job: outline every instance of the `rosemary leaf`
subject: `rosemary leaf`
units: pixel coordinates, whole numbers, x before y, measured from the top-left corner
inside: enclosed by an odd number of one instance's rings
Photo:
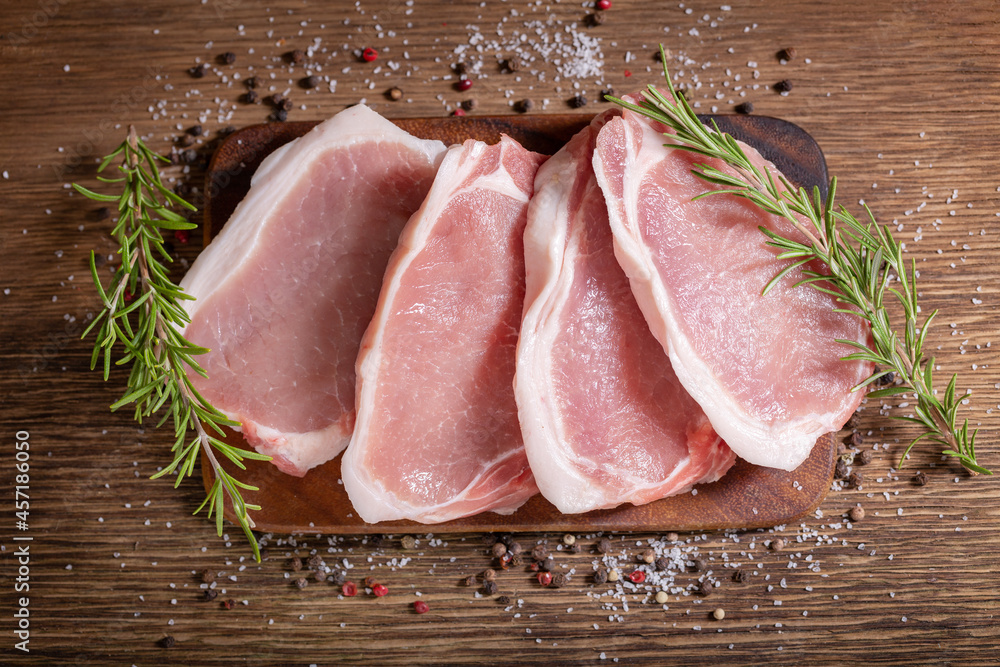
[[[144,145],[131,126],[126,140],[100,163],[101,173],[120,157],[119,178],[97,177],[100,182],[120,185],[121,195],[105,195],[75,184],[74,189],[91,200],[106,202],[117,201],[119,216],[111,232],[118,244],[122,262],[107,288],[102,284],[93,252],[91,256],[91,274],[103,307],[84,332],[84,338],[96,329],[96,341],[90,362],[93,370],[102,356],[104,380],[109,378],[113,353],[125,352],[114,364],[131,367],[124,396],[111,405],[112,412],[130,404],[135,406],[134,417],[139,422],[161,411],[158,427],[172,418],[174,427],[173,460],[151,477],[156,479],[176,472],[175,487],[192,475],[202,452],[212,468],[214,483],[196,513],[206,509],[209,519],[214,515],[218,535],[223,534],[223,506],[228,496],[238,522],[250,542],[256,561],[260,560],[258,543],[251,530],[254,525],[248,511],[261,509],[245,502],[239,490],[257,491],[256,487],[236,480],[220,466],[216,451],[244,470],[243,459],[267,460],[271,458],[232,446],[208,433],[224,434],[222,426],[236,426],[195,390],[184,366],[205,377],[206,372],[193,358],[209,351],[185,339],[180,330],[190,321],[181,301],[194,299],[169,278],[167,263],[173,261],[163,247],[163,230],[185,230],[197,227],[171,208],[196,209],[164,184],[157,163],[167,160]]]

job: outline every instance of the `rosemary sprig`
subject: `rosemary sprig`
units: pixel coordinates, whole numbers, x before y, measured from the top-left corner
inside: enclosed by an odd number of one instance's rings
[[[729,194],[745,198],[763,210],[788,220],[805,238],[806,242],[790,239],[761,226],[760,230],[767,238],[767,244],[780,250],[779,259],[790,262],[764,287],[765,294],[790,272],[801,267],[803,277],[795,286],[806,285],[835,297],[844,307],[835,310],[859,316],[871,323],[873,346],[867,346],[851,340],[837,340],[858,350],[843,359],[875,362],[877,370],[852,390],[857,391],[893,373],[900,378],[901,384],[869,392],[869,397],[880,398],[912,391],[916,396],[915,416],[894,417],[921,425],[923,432],[909,443],[900,460],[900,468],[912,447],[923,439],[940,445],[943,454],[957,458],[972,474],[993,474],[977,462],[975,451],[976,429],[970,431],[967,418],[958,425],[957,409],[969,395],[956,396],[957,375],[953,375],[941,399],[937,397],[933,382],[934,357],[926,358],[923,353],[924,340],[937,311],[930,314],[920,325],[918,317],[915,262],[905,263],[900,246],[886,227],[879,225],[865,204],[866,221],[860,221],[844,207],[835,204],[837,180],[832,177],[825,203],[818,187],[809,192],[753,164],[734,138],[720,131],[713,120],[711,129],[702,123],[687,100],[673,86],[661,44],[661,53],[669,97],[649,84],[639,105],[609,96],[608,100],[665,125],[675,133],[666,135],[674,147],[719,160],[730,166],[736,173],[728,173],[704,163],[696,164],[693,174],[721,188],[698,196]],[[902,308],[905,322],[900,336],[893,327],[885,304],[887,290]],[[822,273],[806,266],[818,259],[828,270]],[[890,287],[894,273],[897,287]]]
[[[92,370],[103,355],[104,380],[108,380],[112,359],[120,343],[125,353],[113,363],[132,366],[124,396],[110,406],[112,411],[134,403],[134,418],[139,422],[163,409],[159,427],[172,417],[174,429],[173,461],[151,477],[155,479],[176,471],[175,489],[187,477],[192,475],[201,451],[211,464],[215,481],[206,498],[194,513],[206,508],[209,519],[214,513],[218,535],[222,535],[224,498],[228,495],[240,525],[252,546],[255,559],[260,560],[258,544],[250,529],[255,525],[248,512],[261,507],[244,502],[240,490],[258,490],[235,479],[220,466],[218,453],[244,470],[243,459],[269,460],[266,456],[232,446],[221,440],[223,426],[237,426],[197,392],[183,366],[206,377],[206,372],[193,358],[209,350],[192,344],[179,332],[190,321],[180,301],[194,299],[169,278],[167,265],[173,260],[164,248],[163,230],[184,230],[196,227],[171,207],[196,208],[163,184],[157,164],[165,159],[145,146],[131,126],[126,140],[99,165],[99,173],[121,156],[120,178],[97,177],[101,182],[117,184],[123,189],[120,195],[104,195],[74,184],[76,190],[92,200],[118,203],[118,218],[112,234],[120,248],[121,263],[107,289],[102,284],[91,252],[91,274],[104,307],[83,333],[84,338],[99,325],[91,362]],[[188,440],[188,430],[194,431],[194,437]]]

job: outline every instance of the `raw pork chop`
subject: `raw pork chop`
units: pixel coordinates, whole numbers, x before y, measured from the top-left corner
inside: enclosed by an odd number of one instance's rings
[[[839,305],[832,297],[810,288],[792,286],[802,275],[794,271],[766,296],[761,295],[763,286],[785,266],[757,228],[761,225],[792,237],[801,238],[788,222],[763,212],[748,201],[727,194],[692,199],[712,187],[690,173],[694,164],[702,161],[729,172],[723,163],[664,146],[663,128],[630,111],[608,122],[599,135],[594,160],[595,172],[608,204],[617,258],[630,279],[632,290],[653,333],[668,352],[674,368],[683,385],[704,409],[716,431],[739,456],[760,465],[792,470],[806,458],[819,435],[840,428],[858,406],[863,394],[849,389],[867,377],[871,367],[864,363],[839,360],[853,349],[833,339],[868,340],[869,330],[860,318],[831,310]],[[742,146],[759,165],[766,163],[753,148]]]
[[[517,338],[524,293],[523,233],[534,176],[544,157],[527,151],[506,136],[494,146],[471,140],[449,149],[425,202],[404,229],[385,276],[376,314],[365,336],[358,362],[358,422],[342,466],[343,483],[359,516],[369,523],[404,518],[431,524],[486,511],[510,513],[537,491],[522,443],[512,386]]]
[[[363,333],[374,312],[383,272],[403,226],[425,197],[446,147],[440,142],[417,140],[363,105],[342,112],[270,155],[255,173],[251,189],[216,239],[202,252],[181,284],[197,300],[187,305],[192,320],[185,330],[189,340],[212,350],[198,359],[208,373],[208,380],[191,373],[196,388],[226,415],[242,423],[244,438],[259,451],[272,456],[280,470],[297,476],[337,455],[349,441],[355,418],[355,362]]]
[[[615,112],[601,114],[538,170],[525,236],[526,300],[518,351],[515,391],[526,451],[541,493],[564,514],[614,507],[627,501],[638,505],[691,489],[692,484],[717,480],[733,464],[735,456],[714,431],[703,411],[682,387],[631,294],[627,278],[615,258],[606,204],[594,176],[591,161],[598,130]]]

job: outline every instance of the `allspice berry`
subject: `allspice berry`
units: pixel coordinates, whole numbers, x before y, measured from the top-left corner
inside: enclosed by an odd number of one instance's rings
[[[860,506],[855,506],[850,509],[848,513],[849,517],[852,522],[857,522],[864,518],[865,514],[865,510]]]
[[[785,543],[784,539],[780,538],[777,538],[771,541],[771,549],[775,551],[780,551],[784,549]]]
[[[496,542],[492,548],[492,553],[494,557],[499,558],[503,556],[507,553],[507,549],[505,545],[501,542]]]

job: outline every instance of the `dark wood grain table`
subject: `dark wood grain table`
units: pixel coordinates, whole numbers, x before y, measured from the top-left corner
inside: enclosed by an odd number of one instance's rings
[[[567,585],[544,589],[525,564],[497,573],[497,594],[483,592],[480,573],[496,564],[481,534],[265,535],[265,561],[255,564],[238,528],[218,539],[210,522],[192,514],[204,495],[199,483],[147,479],[169,461],[170,434],[108,410],[126,381],[118,371],[106,382],[88,368],[92,340],[79,340],[87,316],[100,306],[86,267],[90,250],[112,253],[111,221],[68,187],[72,181],[96,188],[96,162],[119,143],[132,123],[154,149],[178,156],[165,172],[198,204],[207,161],[225,130],[267,121],[276,111],[265,98],[279,91],[294,101],[288,120],[321,120],[362,99],[389,118],[447,116],[465,100],[476,99],[474,114],[513,114],[515,102],[532,99],[532,114],[567,112],[578,94],[587,100],[580,114],[596,112],[601,90],[629,91],[659,79],[653,48],[660,40],[699,112],[729,113],[740,103],[803,126],[818,141],[839,184],[840,201],[859,214],[862,199],[899,236],[919,271],[923,314],[941,309],[925,347],[937,356],[938,379],[959,372],[958,387],[973,394],[959,414],[979,430],[980,461],[999,470],[1000,366],[996,369],[1000,259],[1000,15],[994,2],[816,2],[646,3],[618,0],[602,12],[585,3],[380,1],[317,3],[240,0],[129,3],[29,0],[0,9],[0,259],[0,414],[3,442],[0,452],[0,662],[7,664],[287,664],[650,663],[654,664],[803,663],[997,664],[1000,482],[986,476],[971,477],[931,447],[918,447],[900,472],[898,459],[914,431],[889,417],[909,414],[907,401],[867,401],[859,415],[860,450],[872,452],[859,487],[833,489],[814,514],[771,530],[680,534],[575,532],[572,549],[559,531],[517,534],[526,551],[546,543]],[[647,548],[692,562],[648,591],[592,580],[599,561],[626,575]],[[330,581],[316,581],[313,555],[360,584],[370,575],[389,588],[388,596],[344,598]],[[198,234],[171,242],[181,264],[192,262],[202,247]],[[30,443],[29,478],[15,468],[19,433]],[[24,530],[17,527],[16,485],[31,497]],[[458,93],[453,65],[462,62],[475,85]],[[246,78],[262,77],[259,105],[246,100]],[[355,55],[369,45],[380,52],[371,64]],[[851,523],[844,513],[860,504],[866,516]],[[307,53],[298,65],[285,56],[296,48]],[[412,611],[417,598],[430,606],[426,615]],[[511,57],[521,65],[514,73],[499,64]],[[208,63],[200,78],[188,70]]]

